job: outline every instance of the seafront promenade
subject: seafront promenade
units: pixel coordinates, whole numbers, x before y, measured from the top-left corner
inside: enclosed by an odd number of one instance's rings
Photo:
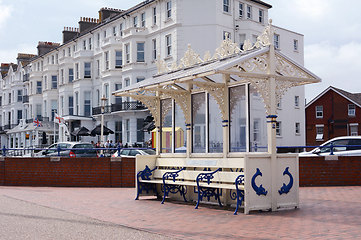
[[[154,198],[142,198],[138,201],[134,200],[135,190],[131,188],[64,188],[42,187],[0,187],[0,225],[1,239],[242,239],[356,239],[361,238],[361,187],[356,185],[351,187],[300,187],[300,209],[274,212],[253,212],[249,215],[242,214],[243,208],[237,216],[233,215],[234,208],[225,209],[217,206],[201,205],[198,210],[193,209],[196,204],[171,201],[166,201],[164,205]]]

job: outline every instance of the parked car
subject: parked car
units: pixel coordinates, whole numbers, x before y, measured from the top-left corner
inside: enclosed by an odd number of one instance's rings
[[[50,145],[46,150],[44,150],[38,153],[38,155],[45,156],[58,156],[58,147],[60,147],[60,156],[65,157],[97,157],[97,153],[92,144],[91,143],[81,142],[61,142]]]
[[[152,149],[129,149],[125,148],[125,149],[120,150],[120,157],[135,157],[137,155],[155,155],[156,153],[156,151]],[[118,157],[118,151],[117,151],[111,156],[114,157]]]
[[[331,142],[334,147],[333,148],[333,153],[334,155],[345,156],[361,156],[361,136],[345,136],[341,137],[337,137],[330,140],[324,143],[311,151],[307,152],[303,152],[298,155],[301,156],[321,156],[330,155],[331,151]]]

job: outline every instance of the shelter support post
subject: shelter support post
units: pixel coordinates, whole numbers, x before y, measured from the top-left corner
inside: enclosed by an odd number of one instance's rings
[[[160,98],[157,102],[156,100],[156,109],[158,109],[158,111],[155,111],[157,116],[155,117],[156,133],[156,154],[159,155],[162,151],[162,141],[161,136],[162,120],[162,116],[161,103]],[[157,92],[157,97],[159,97],[159,92]]]
[[[230,126],[229,117],[229,98],[228,83],[230,80],[230,75],[228,74],[223,74],[223,82],[225,85],[223,94],[223,98],[225,102],[225,103],[223,106],[224,110],[223,121],[222,127],[223,125],[223,157],[226,158],[229,151],[229,124]]]
[[[192,149],[192,127],[193,129],[192,122],[192,100],[190,92],[187,95],[187,102],[188,114],[184,117],[186,117],[186,130],[187,144],[187,148],[186,155],[187,153],[187,158],[190,158],[191,153]],[[187,85],[188,89],[186,90],[190,90],[192,86],[193,85],[188,84]]]

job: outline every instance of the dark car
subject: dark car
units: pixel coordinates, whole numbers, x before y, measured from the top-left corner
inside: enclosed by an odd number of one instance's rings
[[[48,149],[42,151],[41,154],[43,156],[58,156],[58,146],[60,149],[60,156],[63,157],[97,157],[97,153],[95,148],[94,147],[91,143],[79,142],[61,142],[53,144],[52,145],[48,147]]]

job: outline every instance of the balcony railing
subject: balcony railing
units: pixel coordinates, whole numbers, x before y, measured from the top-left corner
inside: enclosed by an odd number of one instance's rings
[[[29,103],[29,96],[28,95],[24,95],[22,101],[24,103]]]
[[[120,103],[117,103],[105,106],[104,111],[104,113],[108,113],[120,111],[125,111],[142,110],[147,109],[142,103],[136,102],[124,102]],[[93,115],[96,115],[101,114],[101,107],[93,107]]]

